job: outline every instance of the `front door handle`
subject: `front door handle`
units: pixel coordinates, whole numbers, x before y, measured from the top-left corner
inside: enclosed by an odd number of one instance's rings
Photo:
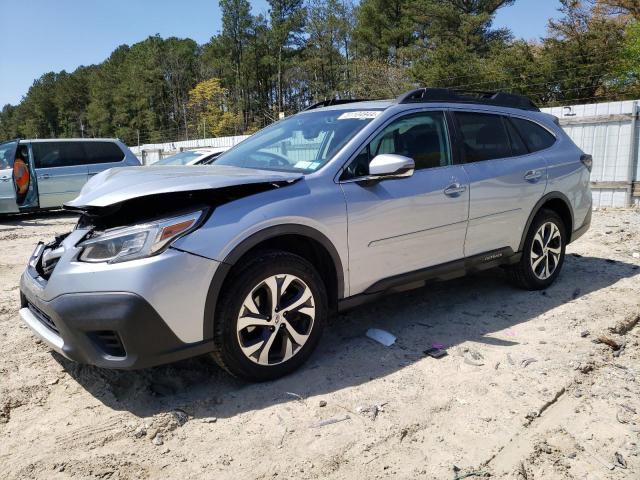
[[[458,183],[454,183],[445,188],[444,193],[446,195],[450,197],[454,197],[458,196],[463,193],[467,190],[467,187]]]
[[[535,170],[529,170],[524,176],[525,180],[533,183],[538,181],[542,176],[542,172]]]

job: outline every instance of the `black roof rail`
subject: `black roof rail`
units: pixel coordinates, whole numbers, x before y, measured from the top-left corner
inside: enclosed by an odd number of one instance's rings
[[[443,103],[461,103],[489,105],[521,109],[524,110],[539,111],[539,109],[528,97],[521,95],[502,92],[495,92],[479,91],[442,88],[419,88],[406,93],[397,98],[397,104],[440,102]]]
[[[338,105],[360,102],[369,101],[369,99],[340,99],[332,98],[334,99],[323,100],[325,101],[318,102],[302,110],[302,111],[306,111],[324,107]]]

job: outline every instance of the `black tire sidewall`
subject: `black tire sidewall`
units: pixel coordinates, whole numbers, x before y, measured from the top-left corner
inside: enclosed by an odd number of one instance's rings
[[[328,312],[326,288],[320,276],[310,263],[297,255],[281,252],[266,252],[248,261],[238,269],[238,273],[231,278],[223,290],[214,321],[214,342],[218,344],[224,367],[234,375],[252,381],[267,381],[283,376],[299,368],[315,350],[323,331]],[[294,356],[283,363],[271,366],[263,366],[249,360],[242,351],[238,342],[236,329],[238,314],[247,295],[262,281],[271,275],[290,274],[297,276],[307,284],[313,294],[315,305],[315,315],[314,324],[308,340]]]
[[[560,273],[564,262],[566,246],[566,228],[560,216],[554,212],[549,210],[542,210],[535,217],[531,225],[525,242],[522,260],[524,263],[528,283],[536,289],[542,289],[547,287],[553,283]],[[537,231],[543,224],[549,222],[553,222],[560,231],[561,239],[561,252],[559,262],[555,270],[551,276],[544,280],[539,279],[535,274],[531,265],[531,250],[534,238]]]

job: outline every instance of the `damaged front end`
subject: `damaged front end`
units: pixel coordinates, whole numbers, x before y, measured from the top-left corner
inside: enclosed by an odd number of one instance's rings
[[[156,193],[141,197],[137,197],[111,205],[103,206],[77,206],[73,204],[66,204],[64,208],[81,214],[78,223],[78,228],[83,228],[102,231],[117,227],[164,218],[170,215],[179,215],[189,211],[202,210],[207,211],[207,217],[216,207],[235,200],[291,184],[292,180],[279,182],[255,183],[244,185],[236,185],[204,190]]]
[[[173,361],[211,351],[210,331],[204,327],[203,317],[212,280],[220,265],[218,260],[171,247],[177,241],[202,226],[219,206],[250,196],[286,187],[302,178],[297,174],[282,174],[244,169],[206,167],[202,170],[192,167],[148,170],[131,168],[100,173],[88,183],[77,198],[65,205],[65,209],[80,213],[76,229],[47,243],[38,244],[21,279],[21,319],[48,345],[59,353],[75,361],[111,368],[139,368]]]
[[[79,251],[75,260],[86,263],[115,263],[154,256],[164,251],[177,240],[195,230],[204,223],[218,206],[242,198],[289,185],[300,179],[301,175],[283,174],[225,167],[216,168],[209,166],[205,170],[192,167],[147,170],[134,168],[116,169],[98,175],[89,181],[78,197],[64,206],[67,210],[81,213],[75,229],[73,248]],[[32,267],[38,278],[47,281],[65,250],[63,243],[68,234],[56,238],[53,242],[39,245],[32,258]]]
[[[64,206],[68,210],[81,213],[76,229],[89,231],[78,246],[83,247],[80,261],[110,263],[153,255],[161,252],[178,238],[187,234],[200,226],[218,206],[245,197],[289,185],[303,177],[299,174],[274,172],[223,166],[190,167],[182,167],[113,169],[97,175],[86,184],[78,197]]]
[[[101,230],[153,220],[200,209],[210,211],[218,206],[234,200],[291,184],[302,178],[302,174],[266,171],[226,166],[211,165],[200,167],[136,167],[111,169],[96,175],[86,184],[76,199],[63,205],[65,209],[81,212],[79,227]]]

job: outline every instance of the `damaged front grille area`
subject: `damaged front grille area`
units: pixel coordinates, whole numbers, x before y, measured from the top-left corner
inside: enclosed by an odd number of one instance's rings
[[[53,241],[48,244],[46,244],[42,253],[36,264],[36,270],[39,275],[46,280],[48,280],[53,272],[57,264],[64,253],[64,249],[61,245],[62,241],[69,235],[67,234],[56,237]]]
[[[43,253],[41,264],[42,275],[45,279],[49,278],[54,269],[61,257],[63,252],[63,248],[59,248],[54,250],[45,249]]]

